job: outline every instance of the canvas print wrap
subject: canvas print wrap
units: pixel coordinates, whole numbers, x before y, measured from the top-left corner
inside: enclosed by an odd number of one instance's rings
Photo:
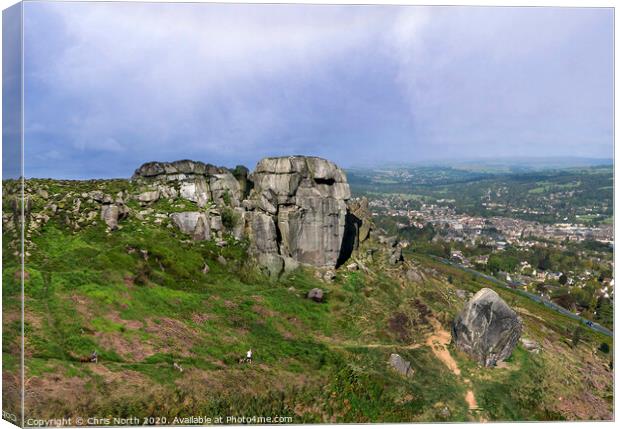
[[[3,10],[2,322],[3,419],[18,426],[89,426],[356,423],[611,421],[614,417],[613,9],[605,8],[506,7],[25,1]]]

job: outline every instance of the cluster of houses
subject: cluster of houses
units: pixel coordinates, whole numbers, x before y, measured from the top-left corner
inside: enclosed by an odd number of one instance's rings
[[[432,224],[444,240],[474,243],[483,239],[485,245],[490,245],[501,251],[508,244],[520,247],[531,247],[543,240],[561,242],[566,240],[573,241],[594,240],[604,243],[613,244],[613,225],[588,226],[580,224],[561,223],[551,224],[543,224],[538,222],[497,216],[487,218],[456,213],[454,209],[450,207],[436,204],[422,204],[419,209],[399,208],[394,207],[392,201],[386,200],[373,200],[371,206],[384,208],[385,213],[391,216],[405,217],[410,221],[406,224],[401,222],[398,226],[402,228],[411,226],[421,228],[428,223]]]
[[[483,245],[493,252],[502,252],[508,245],[525,250],[535,247],[561,246],[566,241],[595,240],[613,246],[613,225],[588,226],[568,223],[542,224],[538,222],[497,216],[486,218],[457,213],[453,208],[445,205],[446,201],[437,201],[438,204],[421,204],[419,208],[395,207],[394,202],[386,199],[371,200],[371,207],[380,208],[383,213],[390,216],[407,217],[408,223],[398,222],[398,228],[412,227],[421,228],[430,223],[438,233],[433,239],[459,242],[471,247]],[[537,269],[523,260],[515,272],[509,273],[499,272],[498,276],[513,286],[526,289],[531,286],[548,283],[557,284],[562,278],[562,283],[569,287],[582,287],[596,275],[590,271],[564,273]],[[451,259],[465,266],[474,268],[487,265],[490,254],[467,257],[459,250],[452,250]],[[613,296],[613,279],[604,279],[599,294],[608,298]],[[548,293],[544,288],[539,288],[539,293],[543,296]]]

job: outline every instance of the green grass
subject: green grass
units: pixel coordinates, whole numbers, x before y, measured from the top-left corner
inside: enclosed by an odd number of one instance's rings
[[[167,416],[215,414],[295,415],[295,422],[402,422],[475,420],[463,398],[468,386],[445,367],[423,343],[430,327],[421,322],[415,302],[423,303],[446,328],[463,304],[454,295],[456,287],[473,292],[491,285],[456,268],[446,266],[421,255],[412,255],[427,272],[424,283],[399,282],[400,269],[388,266],[381,251],[373,261],[365,261],[371,272],[339,270],[333,284],[319,281],[312,270],[301,268],[274,281],[261,274],[248,256],[248,243],[231,240],[224,249],[211,242],[193,242],[175,229],[131,217],[121,222],[122,229],[108,233],[101,222],[73,231],[57,215],[32,235],[27,262],[26,298],[27,376],[52,385],[67,379],[82,381],[71,401],[48,397],[46,401],[30,404],[29,412],[45,418],[63,415]],[[482,369],[452,349],[464,375],[470,379],[485,416],[493,420],[558,418],[548,398],[562,390],[554,382],[553,362],[535,357],[518,346],[510,360],[514,370]],[[574,322],[510,291],[495,289],[509,303],[544,319],[525,318],[526,334],[536,339],[550,338],[560,345],[570,336]],[[15,274],[20,264],[12,252],[10,231],[3,236],[3,306],[5,313],[18,314],[20,307],[20,286]],[[135,186],[125,181],[81,183],[45,181],[49,193],[71,192],[78,194],[98,187],[112,194]],[[19,369],[20,321],[4,323],[3,358],[5,372]],[[392,371],[386,363],[391,352],[397,352],[412,364],[414,376],[405,378]],[[190,204],[161,200],[156,210],[168,211],[196,209]],[[408,321],[406,339],[390,324],[394,315],[403,314]],[[304,297],[315,286],[325,290],[325,303],[316,303]],[[99,353],[101,368],[79,362],[95,350]],[[237,361],[250,348],[254,349],[255,364],[243,366]],[[543,375],[550,380],[550,392],[542,395],[535,382]],[[583,339],[587,346],[609,340],[589,331]],[[378,243],[363,244],[359,256]],[[174,362],[186,369],[182,374],[173,367]],[[226,257],[227,265],[217,262],[220,255]],[[418,349],[406,348],[411,344],[422,344]],[[205,263],[210,267],[208,274],[202,273]],[[123,379],[134,383],[124,387]],[[453,285],[445,280],[451,274]]]

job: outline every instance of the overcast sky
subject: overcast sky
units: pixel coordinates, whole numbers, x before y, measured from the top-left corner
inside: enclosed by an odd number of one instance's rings
[[[611,9],[272,5],[239,5],[107,3],[49,3],[24,3],[26,176],[68,178],[127,177],[144,161],[189,158],[226,166],[244,164],[252,169],[261,157],[278,155],[305,154],[330,158],[345,168],[363,164],[485,157],[572,156],[610,158],[613,154],[613,45],[613,15]]]

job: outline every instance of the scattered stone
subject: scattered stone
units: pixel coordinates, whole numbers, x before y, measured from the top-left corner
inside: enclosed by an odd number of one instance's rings
[[[397,245],[392,248],[391,253],[389,259],[389,263],[392,265],[396,265],[404,261],[403,255],[402,253],[402,249],[400,245]]]
[[[119,211],[119,207],[116,205],[108,205],[110,204],[101,206],[101,218],[106,224],[110,230],[116,230],[118,227]]]
[[[456,346],[484,366],[493,366],[510,356],[522,332],[522,322],[518,315],[503,301],[495,291],[484,287],[474,295],[454,321],[452,328],[452,336]]]
[[[414,269],[410,269],[406,271],[405,276],[408,281],[418,283],[422,282],[423,280],[421,273]]]
[[[389,365],[397,372],[403,376],[407,377],[413,374],[413,370],[412,370],[410,362],[405,360],[398,354],[392,353],[388,361]]]
[[[229,263],[223,255],[219,255],[217,258],[218,263],[225,266]]]
[[[206,262],[202,270],[203,274],[205,274],[205,275],[209,273],[210,269],[210,268]]]
[[[467,291],[461,289],[457,289],[455,293],[456,293],[456,296],[460,299],[465,300],[469,298],[471,294]]]
[[[312,300],[316,302],[323,302],[324,297],[324,293],[322,289],[318,288],[313,288],[308,292],[307,297],[307,298]]]
[[[532,353],[538,354],[541,350],[541,346],[540,345],[537,341],[529,339],[523,338],[522,337],[521,341],[525,349]]]
[[[332,270],[328,270],[323,274],[322,278],[324,281],[329,283],[336,279],[336,273]]]
[[[105,196],[103,192],[99,190],[95,190],[97,191],[92,191],[88,193],[88,196],[93,200],[100,203],[103,203],[104,201]]]
[[[355,263],[348,264],[346,267],[348,271],[357,271],[359,270],[359,266],[358,264],[354,262]]]

